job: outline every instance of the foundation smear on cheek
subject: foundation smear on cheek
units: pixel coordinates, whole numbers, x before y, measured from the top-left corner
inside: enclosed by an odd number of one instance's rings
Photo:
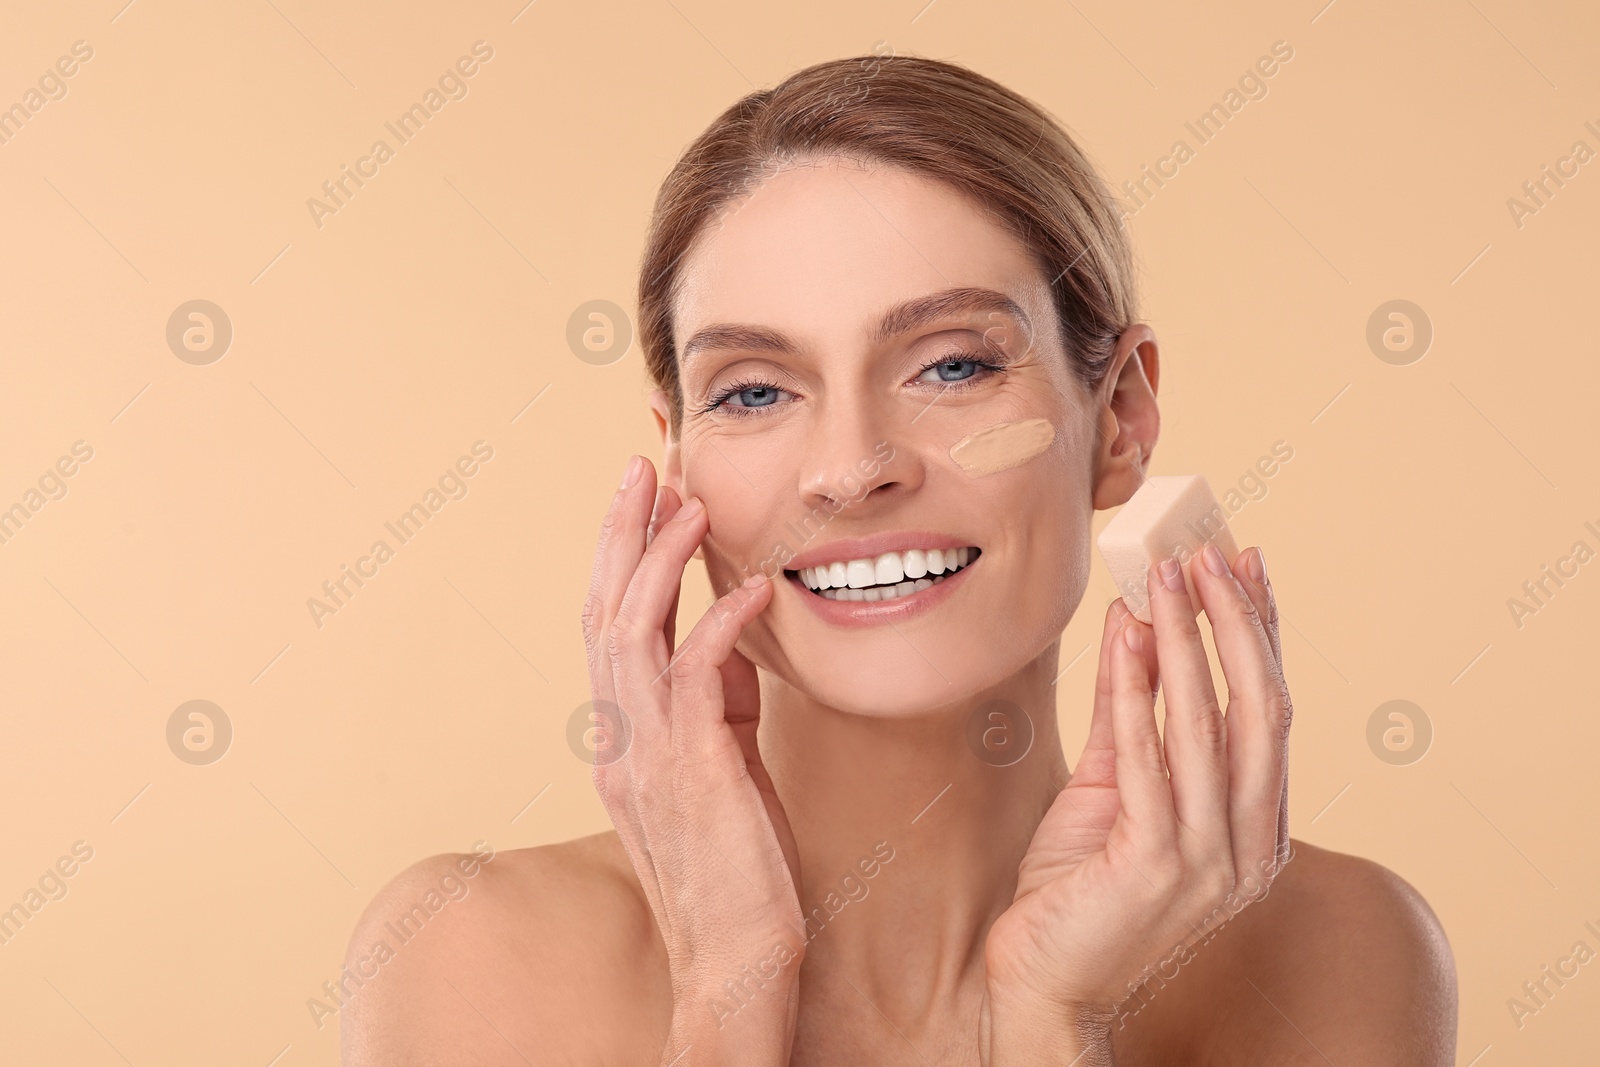
[[[991,474],[1020,465],[1044,452],[1054,440],[1056,430],[1047,419],[1030,419],[1022,421],[995,425],[973,433],[956,443],[950,450],[951,459],[966,472],[977,475]]]

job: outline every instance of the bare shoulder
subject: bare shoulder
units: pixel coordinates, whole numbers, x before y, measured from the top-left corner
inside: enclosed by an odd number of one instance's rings
[[[647,1060],[659,1051],[672,1015],[664,949],[633,870],[613,832],[557,844],[502,852],[480,845],[471,853],[438,855],[418,862],[396,876],[369,904],[351,936],[341,979],[312,1013],[323,1026],[335,1015],[341,1028],[342,1062],[349,1066],[422,1064],[525,1064],[530,1061]]]
[[[1239,1008],[1217,1032],[1226,1059],[1284,1063],[1357,1062],[1372,1065],[1453,1065],[1457,1022],[1456,973],[1451,949],[1437,916],[1417,890],[1394,872],[1370,860],[1293,842],[1293,856],[1264,898],[1246,908],[1234,921],[1239,927],[1223,961],[1230,978],[1230,999]]]

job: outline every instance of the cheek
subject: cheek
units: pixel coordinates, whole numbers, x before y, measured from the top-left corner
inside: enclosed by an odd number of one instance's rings
[[[977,476],[992,474],[1019,466],[1044,454],[1055,440],[1055,428],[1049,420],[1036,418],[990,426],[970,434],[954,444],[949,451],[952,461],[967,474]]]
[[[791,556],[800,550],[790,545],[787,549],[773,532],[771,518],[776,504],[757,487],[782,484],[767,471],[749,468],[748,464],[730,468],[730,460],[710,449],[698,450],[684,457],[683,477],[685,494],[700,497],[707,509],[710,529],[697,556],[703,560],[715,594],[720,596],[760,569],[772,575],[786,563],[785,552]]]
[[[1008,599],[1014,619],[1030,631],[1025,636],[1031,641],[1035,625],[1064,625],[1087,586],[1091,559],[1090,542],[1093,514],[1088,466],[1075,435],[1057,436],[1051,445],[997,474],[967,477],[963,497],[973,512],[993,516],[990,534],[1006,562],[1006,580],[999,592]],[[1029,450],[1018,445],[1012,456]]]

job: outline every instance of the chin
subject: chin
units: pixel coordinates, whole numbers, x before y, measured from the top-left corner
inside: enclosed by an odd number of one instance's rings
[[[933,648],[914,649],[892,631],[884,635],[830,642],[825,645],[800,648],[788,643],[770,670],[820,704],[844,713],[884,719],[908,719],[966,706],[1024,668],[1032,657],[1020,656],[1016,645],[1002,650],[977,641],[958,654]]]

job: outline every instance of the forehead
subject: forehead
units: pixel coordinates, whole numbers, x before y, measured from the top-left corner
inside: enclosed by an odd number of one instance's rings
[[[804,162],[777,173],[707,226],[683,261],[674,318],[675,348],[704,324],[729,322],[771,325],[806,342],[825,344],[860,339],[886,307],[924,294],[953,287],[984,287],[1012,296],[1036,323],[1048,323],[1049,294],[1043,274],[1022,243],[978,203],[949,186],[901,169],[833,160]]]

